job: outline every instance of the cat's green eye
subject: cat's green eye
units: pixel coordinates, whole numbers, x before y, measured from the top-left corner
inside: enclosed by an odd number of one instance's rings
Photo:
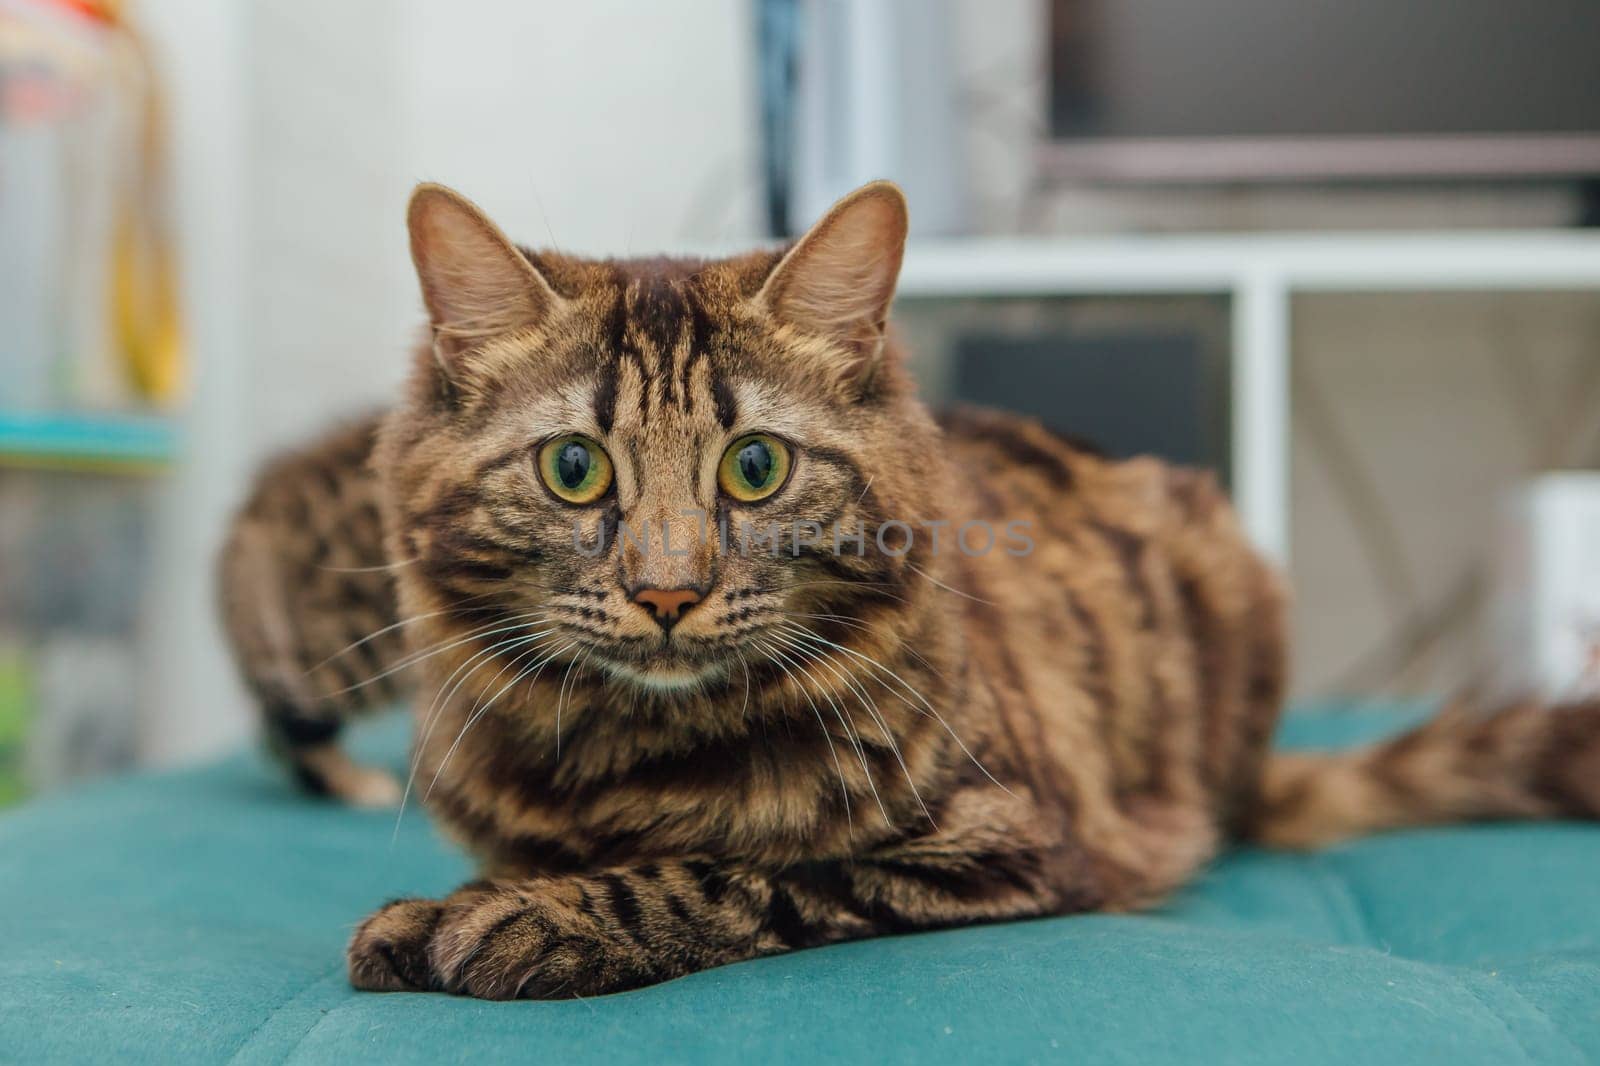
[[[773,494],[785,483],[791,464],[791,453],[783,442],[764,434],[753,434],[735,441],[725,452],[719,465],[718,478],[721,489],[735,500],[746,502],[758,501]]]
[[[543,482],[559,498],[573,504],[589,504],[603,496],[612,484],[612,465],[606,453],[597,443],[582,435],[568,435],[553,439],[541,447],[538,456],[538,467]]]

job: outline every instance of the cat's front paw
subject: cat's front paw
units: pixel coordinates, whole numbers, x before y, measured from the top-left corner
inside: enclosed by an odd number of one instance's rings
[[[429,968],[444,989],[459,994],[494,1000],[588,996],[634,987],[650,982],[640,952],[605,935],[583,906],[582,899],[556,880],[543,885],[504,891],[446,907],[429,945]]]
[[[362,922],[347,947],[347,964],[350,983],[357,989],[373,991],[426,991],[440,987],[433,975],[429,959],[429,946],[445,908],[437,901],[422,899],[404,899],[391,902]]]

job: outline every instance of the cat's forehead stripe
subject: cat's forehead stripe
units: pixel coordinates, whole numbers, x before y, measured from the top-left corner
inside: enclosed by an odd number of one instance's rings
[[[593,403],[596,421],[603,433],[610,433],[614,423],[617,395],[617,374],[615,366],[608,364],[601,372],[593,394]]]
[[[597,423],[609,433],[618,420],[618,405],[627,401],[617,379],[629,363],[642,382],[634,397],[641,423],[671,406],[687,413],[708,399],[725,429],[732,425],[738,409],[719,372],[696,374],[702,363],[710,362],[715,326],[712,315],[682,264],[673,263],[617,272],[605,337],[612,347],[601,360],[592,399]],[[700,389],[691,386],[699,379]]]

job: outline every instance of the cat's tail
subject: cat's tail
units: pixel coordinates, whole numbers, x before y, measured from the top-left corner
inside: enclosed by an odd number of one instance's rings
[[[1248,835],[1266,846],[1312,848],[1357,835],[1393,829],[1482,820],[1554,818],[1600,818],[1600,705],[1599,701],[1559,706],[1520,705],[1490,713],[1453,705],[1415,730],[1369,747],[1330,753],[1275,752],[1267,762],[1259,805]]]

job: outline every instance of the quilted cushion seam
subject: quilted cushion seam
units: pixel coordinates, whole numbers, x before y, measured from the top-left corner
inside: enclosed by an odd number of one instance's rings
[[[1377,937],[1366,907],[1353,882],[1324,856],[1317,856],[1312,867],[1324,889],[1336,894],[1344,905],[1341,909],[1355,927],[1353,931],[1371,948],[1393,953],[1388,944]],[[1516,1047],[1526,1063],[1536,1061],[1503,1013],[1473,986],[1468,975],[1478,972],[1458,967],[1412,960],[1444,973],[1490,1017],[1497,1023]],[[1587,1055],[1535,1004],[1510,985],[1496,985],[1497,990],[1501,988],[1544,1024],[1550,1034],[1577,1054],[1580,1061],[1590,1061]]]
[[[295,1039],[294,1043],[286,1049],[281,1059],[282,1063],[288,1063],[293,1060],[304,1043],[338,1010],[340,1006],[335,1006],[323,1012],[315,1022]],[[327,977],[322,980],[326,981]]]
[[[1490,1017],[1497,1023],[1518,1050],[1524,1062],[1531,1063],[1537,1061],[1500,1010],[1485,999],[1462,974],[1449,967],[1436,967],[1441,971],[1449,973],[1453,983],[1464,992]]]
[[[1308,866],[1322,890],[1322,895],[1329,910],[1347,935],[1367,947],[1393,954],[1387,942],[1377,937],[1365,906],[1350,880],[1343,872],[1333,867],[1324,855],[1313,856]]]
[[[1495,983],[1495,989],[1512,998],[1538,1019],[1554,1037],[1574,1052],[1578,1061],[1589,1062],[1594,1061],[1542,1008],[1522,994],[1515,986],[1507,981]],[[1496,1007],[1488,1003],[1473,984],[1471,978],[1480,976],[1478,971],[1457,967],[1440,966],[1439,969],[1451,972],[1453,980],[1489,1013],[1499,1020],[1526,1057],[1531,1058],[1520,1040]]]
[[[276,1018],[308,994],[344,969],[342,962],[318,975],[302,987],[293,995],[277,1004],[240,1042],[228,1059],[230,1063],[237,1062],[240,1055],[244,1053],[264,1029]]]

